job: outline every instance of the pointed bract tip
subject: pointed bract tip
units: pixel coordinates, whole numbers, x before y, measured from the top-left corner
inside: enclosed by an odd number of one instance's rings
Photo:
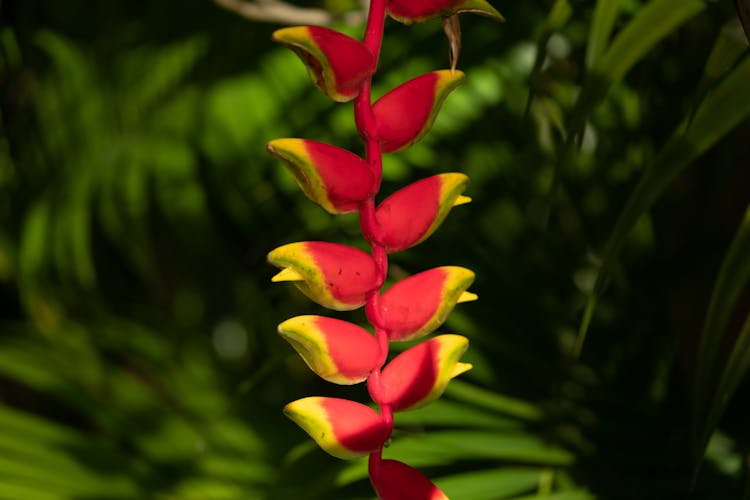
[[[472,369],[473,365],[469,363],[457,363],[453,371],[450,376],[450,378],[454,378]]]
[[[303,143],[303,140],[294,138],[280,138],[269,141],[266,145],[266,150],[271,154],[277,156],[286,151],[300,149],[300,144]]]
[[[304,281],[304,278],[299,272],[292,268],[287,267],[283,269],[278,273],[272,277],[271,282],[281,282],[288,281],[292,282],[299,281]]]
[[[457,303],[461,303],[475,301],[479,299],[478,295],[467,291],[463,291],[465,292],[462,292],[457,301]]]
[[[280,43],[291,43],[303,40],[309,37],[307,27],[303,26],[297,26],[293,27],[288,27],[277,30],[273,32],[271,37],[273,41]]]
[[[390,404],[395,412],[416,409],[428,404],[441,396],[451,379],[469,370],[472,366],[467,363],[460,363],[459,360],[468,347],[469,342],[467,338],[459,335],[440,335],[407,350],[397,356],[382,370],[381,378],[384,388],[384,401]]]
[[[456,199],[453,204],[453,206],[458,206],[470,203],[472,202],[472,198],[467,196],[461,195],[459,195]]]

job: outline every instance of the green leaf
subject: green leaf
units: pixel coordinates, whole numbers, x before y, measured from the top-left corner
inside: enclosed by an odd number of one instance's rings
[[[741,25],[737,19],[733,18],[723,26],[715,42],[704,67],[703,74],[695,92],[695,102],[699,104],[714,85],[730,71],[748,48],[748,43],[743,34]]]
[[[607,48],[615,21],[620,11],[622,0],[598,0],[595,8],[588,39],[586,54],[586,68],[593,68],[599,61]]]
[[[593,72],[612,82],[618,81],[629,71],[632,66],[651,50],[654,46],[684,23],[706,7],[706,3],[702,0],[653,0],[640,10],[634,18],[615,38],[597,65],[592,66]]]
[[[748,206],[744,218],[724,259],[713,290],[703,329],[698,355],[694,393],[693,419],[698,428],[694,444],[697,457],[702,455],[708,440],[731,397],[748,368],[750,361],[750,315],[731,349],[728,362],[719,357],[720,348],[724,342],[728,323],[743,291],[750,280],[750,206]],[[721,374],[718,387],[713,396],[709,398],[711,382],[716,380],[717,374]]]
[[[504,467],[495,469],[476,471],[441,477],[433,481],[449,498],[462,498],[474,500],[495,500],[509,498],[522,493],[534,490],[539,482],[544,469],[537,468],[515,467]]]
[[[4,432],[16,435],[21,435],[39,442],[59,444],[68,444],[73,443],[81,437],[71,429],[5,405],[0,405],[0,427]]]
[[[19,251],[19,268],[21,285],[32,283],[38,279],[43,272],[48,252],[48,246],[50,227],[50,213],[48,204],[42,199],[30,209],[23,224],[23,229]]]
[[[658,43],[685,22],[702,10],[707,5],[701,0],[653,0],[641,8],[634,18],[621,30],[604,53],[599,57],[603,36],[609,36],[610,28],[597,33],[594,41],[595,47],[590,49],[592,61],[588,77],[571,114],[569,133],[569,137],[575,137],[582,133],[584,125],[590,113],[606,95],[611,85],[617,82],[642,58]],[[612,9],[616,6],[602,5],[600,15],[605,23],[612,23]]]
[[[527,402],[506,396],[499,393],[486,390],[460,380],[453,380],[448,386],[445,394],[454,399],[509,416],[525,420],[536,421],[542,418],[542,412],[535,406]]]
[[[416,410],[405,412],[400,412],[395,415],[395,426],[424,426],[428,425],[448,427],[475,428],[498,428],[507,429],[520,427],[520,421],[502,416],[496,413],[476,408],[476,406],[457,403],[444,398]]]
[[[137,495],[134,483],[126,476],[122,461],[108,450],[92,443],[90,438],[64,426],[47,421],[32,414],[21,412],[0,404],[0,492],[27,489],[37,491],[31,498],[46,498],[44,494],[62,494],[62,498],[71,498],[82,494],[105,495],[109,498],[125,498]],[[105,472],[97,470],[97,464],[116,465]]]
[[[88,195],[91,191],[88,185],[79,183],[71,200],[65,208],[65,212],[61,222],[65,223],[70,256],[70,265],[77,283],[86,288],[91,288],[95,281],[95,273],[91,248],[91,213]]]
[[[628,234],[637,220],[663,192],[672,180],[686,167],[750,114],[750,101],[745,94],[747,82],[750,81],[750,58],[746,58],[701,104],[689,126],[686,119],[680,125],[654,161],[647,169],[639,183],[631,194],[625,207],[618,218],[615,228],[608,241],[602,262],[602,270],[607,270],[613,259],[619,252]],[[600,290],[604,279],[604,273],[600,272],[595,289]]]
[[[396,458],[416,467],[433,466],[449,464],[459,460],[471,460],[492,459],[528,463],[551,465],[569,465],[573,460],[573,456],[567,451],[549,444],[537,436],[515,432],[503,433],[480,431],[443,431],[394,438],[393,442],[384,455]]]
[[[750,1],[746,0],[735,0],[735,6],[744,31],[748,42],[750,42]]]
[[[384,457],[397,459],[417,468],[441,466],[449,465],[462,460],[500,460],[523,464],[533,464],[557,466],[571,465],[575,457],[568,451],[550,444],[541,438],[534,435],[517,432],[465,431],[443,431],[418,434],[395,436],[391,444],[384,452]],[[343,486],[367,477],[367,463],[363,460],[342,469],[335,480],[336,486]]]
[[[134,110],[141,112],[159,107],[162,103],[186,77],[203,55],[208,47],[207,41],[204,36],[197,35],[167,45],[138,47],[125,56],[120,64],[123,76],[124,87],[123,91],[127,93],[126,98]]]
[[[595,296],[601,293],[613,263],[635,223],[661,195],[672,180],[694,160],[711,147],[722,137],[750,115],[750,101],[746,94],[747,83],[750,79],[750,57],[746,57],[702,102],[691,121],[687,117],[683,120],[651,165],[647,168],[619,216],[606,244],[594,290]],[[579,337],[586,335],[586,328],[580,328]]]
[[[66,492],[58,491],[48,487],[46,488],[32,480],[27,479],[11,478],[0,475],[0,498],[15,499],[25,498],[37,500],[66,500],[70,498]]]
[[[572,15],[573,11],[571,6],[569,0],[556,0],[549,12],[544,25],[544,31],[550,33],[560,29],[565,25]]]
[[[55,364],[50,354],[49,350],[38,344],[23,340],[14,339],[5,341],[0,344],[0,375],[23,384],[37,390],[59,390],[63,388],[63,382],[53,370]]]
[[[723,26],[709,56],[704,69],[704,78],[709,85],[717,80],[725,74],[736,62],[748,47],[748,41],[744,38],[741,27],[737,19],[732,19]]]
[[[716,402],[710,406],[712,409],[712,413],[709,417],[709,423],[708,427],[709,431],[715,428],[721,415],[740,384],[750,369],[750,313],[746,319],[740,331],[722,375],[717,389],[715,398]]]

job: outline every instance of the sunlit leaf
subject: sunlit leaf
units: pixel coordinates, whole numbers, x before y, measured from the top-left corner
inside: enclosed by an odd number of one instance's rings
[[[512,498],[516,495],[534,490],[539,482],[542,469],[530,467],[518,467],[514,466],[468,472],[444,476],[433,480],[450,498],[470,498],[474,500],[495,500],[507,498]]]
[[[604,0],[596,6],[600,9],[597,13],[606,23],[594,33],[595,46],[587,56],[592,59],[587,80],[577,100],[571,118],[570,133],[574,135],[582,133],[584,124],[590,112],[597,106],[612,84],[618,81],[662,39],[672,33],[675,29],[705,8],[705,3],[700,0],[653,0],[640,9],[636,15],[617,35],[605,51],[600,48],[609,36],[619,0]]]
[[[586,55],[586,66],[590,68],[594,67],[599,61],[601,57],[605,52],[609,44],[611,33],[618,15],[620,11],[622,0],[598,0],[595,7],[587,44]]]
[[[617,81],[630,70],[633,65],[648,53],[652,47],[674,31],[679,26],[703,10],[706,6],[705,2],[698,0],[653,0],[637,12],[636,16],[630,21],[614,39],[602,56],[599,63],[592,66],[592,71],[613,82]]]

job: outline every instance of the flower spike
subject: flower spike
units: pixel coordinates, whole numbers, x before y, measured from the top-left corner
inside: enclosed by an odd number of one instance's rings
[[[339,102],[347,102],[358,96],[363,83],[375,72],[375,57],[364,44],[348,36],[328,28],[315,26],[300,26],[280,29],[273,33],[272,39],[285,45],[297,54],[304,64],[314,84],[323,92],[332,99]]]
[[[499,21],[504,21],[503,16],[485,0],[388,0],[386,9],[389,16],[398,21],[407,25],[424,22],[437,17],[444,17],[462,12],[475,13]]]
[[[393,460],[383,460],[377,475],[370,478],[380,500],[448,500],[447,496],[419,471],[399,461]]]
[[[307,397],[288,404],[284,409],[284,414],[305,430],[323,450],[335,457],[343,459],[351,459],[358,458],[380,448],[387,439],[390,430],[380,415],[365,405],[344,399],[323,397]]]
[[[385,389],[384,401],[391,405],[394,411],[403,411],[419,408],[433,401],[441,396],[451,379],[471,369],[472,365],[458,362],[468,346],[468,338],[457,335],[440,335],[407,350],[396,357],[382,371],[382,382]]]
[[[358,249],[342,245],[325,242],[296,242],[279,247],[268,253],[268,262],[283,269],[271,280],[276,281],[292,281],[307,296],[315,302],[330,309],[339,310],[353,310],[365,304],[366,293],[380,286],[379,274],[375,263],[370,255]]]
[[[376,212],[376,217],[382,233],[382,241],[389,253],[400,251],[415,245],[425,240],[440,226],[452,207],[470,202],[471,198],[461,195],[468,183],[468,177],[458,173],[446,173],[419,180],[396,192],[381,203]]]
[[[267,150],[284,163],[305,195],[332,215],[358,212],[361,230],[371,249],[369,254],[352,247],[324,242],[298,242],[282,246],[268,253],[268,261],[281,269],[271,280],[291,282],[317,304],[336,310],[350,310],[363,306],[375,333],[340,319],[309,315],[291,318],[278,325],[278,333],[291,344],[311,370],[328,382],[351,385],[367,380],[367,390],[379,411],[351,400],[323,397],[307,397],[288,404],[283,412],[305,430],[325,452],[345,460],[369,454],[368,470],[373,487],[381,500],[447,500],[446,495],[417,470],[397,460],[383,460],[383,449],[393,430],[393,413],[420,407],[441,396],[450,380],[472,367],[460,361],[469,341],[460,335],[441,335],[411,347],[386,364],[390,342],[417,339],[432,332],[443,323],[456,304],[477,299],[468,289],[474,279],[474,272],[458,266],[439,267],[413,275],[382,291],[390,254],[417,245],[436,231],[452,208],[472,201],[464,193],[469,179],[461,173],[437,174],[404,187],[376,205],[382,174],[382,153],[395,152],[409,147],[429,132],[446,97],[465,80],[462,72],[455,70],[462,42],[459,13],[472,12],[502,21],[502,16],[485,0],[372,0],[362,42],[331,29],[313,26],[279,29],[272,38],[290,48],[300,57],[315,85],[332,99],[342,102],[354,99],[354,121],[364,147],[363,157],[331,145],[305,139],[277,139],[268,143]],[[440,17],[450,44],[450,70],[433,71],[404,82],[372,103],[372,77],[380,55],[385,21],[387,15],[407,25]]]
[[[373,175],[367,163],[358,156],[343,149],[316,141],[302,139],[284,138],[270,141],[267,146],[269,153],[281,159],[294,177],[298,185],[307,197],[331,214],[343,214],[357,211],[361,203],[370,193],[373,187]]]
[[[278,325],[278,332],[293,346],[313,372],[329,382],[344,385],[355,384],[366,380],[370,373],[377,366],[379,355],[379,347],[375,338],[364,329],[354,324],[341,320],[320,316],[307,315],[292,318]]]
[[[429,334],[442,324],[457,303],[475,300],[477,296],[466,291],[474,279],[474,273],[467,269],[455,266],[445,266],[418,273],[395,284],[381,296],[380,304],[383,327],[388,331],[389,339],[393,341],[413,340]]]
[[[394,152],[405,148],[421,139],[430,129],[442,104],[450,92],[459,86],[464,81],[464,73],[460,71],[441,70],[422,75],[407,82],[395,88],[383,96],[374,104],[372,109],[376,119],[378,128],[378,136],[383,152]]]

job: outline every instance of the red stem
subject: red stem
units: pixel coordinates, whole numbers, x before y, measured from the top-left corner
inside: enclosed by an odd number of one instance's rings
[[[386,0],[371,0],[368,16],[368,20],[364,37],[364,42],[375,58],[376,65],[379,58],[382,43],[385,15]]]
[[[383,389],[380,377],[382,368],[388,357],[388,331],[384,329],[379,306],[380,290],[385,280],[388,264],[387,253],[382,243],[382,239],[375,212],[375,196],[379,190],[382,176],[382,154],[378,137],[378,126],[372,110],[371,93],[371,79],[367,79],[354,103],[355,122],[359,133],[365,145],[365,157],[374,175],[374,182],[369,196],[362,204],[359,211],[362,233],[371,246],[371,252],[377,266],[379,276],[378,287],[368,294],[365,308],[368,320],[374,327],[380,353],[377,368],[372,371],[368,379],[368,390],[372,399],[379,405],[381,415],[387,426],[389,438],[393,427],[393,414],[391,406],[383,403]],[[376,65],[379,58],[382,42],[385,17],[385,0],[371,0],[364,40],[365,44],[374,56]],[[368,465],[371,480],[375,480],[380,474],[382,459],[382,447],[370,454]]]

